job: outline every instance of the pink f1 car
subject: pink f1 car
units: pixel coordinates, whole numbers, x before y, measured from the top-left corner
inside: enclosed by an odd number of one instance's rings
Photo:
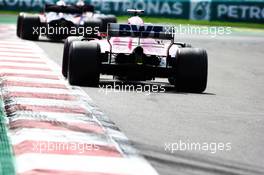
[[[71,85],[92,86],[98,86],[100,79],[100,74],[114,75],[124,80],[142,81],[155,79],[155,77],[168,78],[169,82],[179,91],[201,93],[206,89],[207,83],[207,52],[203,49],[193,48],[188,44],[175,42],[174,34],[171,30],[172,27],[159,25],[145,24],[139,16],[136,15],[128,19],[128,24],[109,23],[108,27],[106,39],[89,39],[74,37],[70,37],[65,41],[63,58],[62,73],[68,80]],[[129,12],[136,14],[143,12],[139,10],[129,10]]]

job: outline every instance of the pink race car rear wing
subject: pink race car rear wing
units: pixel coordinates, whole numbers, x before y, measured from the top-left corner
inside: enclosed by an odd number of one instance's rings
[[[109,23],[108,26],[107,36],[110,38],[111,37],[132,37],[145,38],[149,38],[165,40],[172,40],[174,39],[174,35],[173,34],[172,29],[170,26],[152,25],[141,25],[125,24]]]

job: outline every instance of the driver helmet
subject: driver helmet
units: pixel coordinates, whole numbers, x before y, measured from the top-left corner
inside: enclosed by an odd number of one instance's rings
[[[85,5],[84,0],[78,0],[76,3],[77,6],[84,6]]]
[[[61,6],[66,6],[66,4],[64,0],[60,0],[56,2],[56,5]]]

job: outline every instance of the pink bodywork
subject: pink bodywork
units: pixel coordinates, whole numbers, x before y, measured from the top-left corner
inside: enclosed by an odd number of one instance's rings
[[[159,42],[155,39],[150,38],[146,38],[144,39],[140,39],[140,46],[143,47],[144,51],[145,54],[149,55],[166,56],[167,54],[167,49],[170,45],[170,41],[167,41],[163,40],[163,42]],[[112,46],[112,53],[132,53],[133,49],[138,46],[139,38],[125,37],[113,37],[109,40]],[[128,24],[140,25],[144,25],[144,22],[141,17],[135,16],[128,19]],[[101,51],[102,53],[108,51],[110,51],[110,47],[108,42],[106,41],[108,40],[96,40],[95,42],[99,43],[101,47]],[[170,50],[170,55],[175,55],[177,49],[177,45],[173,45]]]

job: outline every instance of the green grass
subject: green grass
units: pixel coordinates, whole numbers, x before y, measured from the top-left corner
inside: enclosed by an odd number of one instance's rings
[[[18,11],[10,11],[4,10],[0,10],[0,14],[12,15],[16,15],[20,12]]]
[[[4,112],[4,108],[2,99],[0,97],[0,175],[14,175],[16,174],[15,171],[13,155],[12,146],[9,140],[8,133],[7,135],[6,119],[7,121],[6,116]]]

